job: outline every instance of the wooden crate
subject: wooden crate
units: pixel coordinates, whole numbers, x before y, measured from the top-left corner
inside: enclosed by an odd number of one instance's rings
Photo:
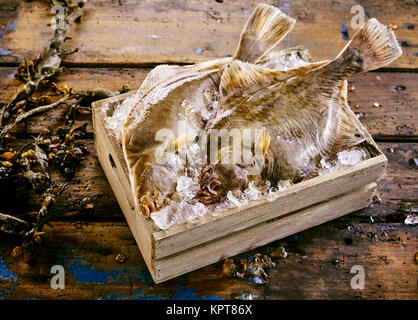
[[[387,159],[379,149],[364,127],[352,112],[353,122],[366,139],[373,157],[350,167],[340,169],[296,184],[280,192],[278,198],[272,202],[265,200],[250,201],[247,205],[223,211],[216,215],[208,215],[196,221],[173,226],[165,230],[160,230],[153,221],[139,214],[135,208],[128,175],[128,171],[121,148],[113,134],[105,127],[103,105],[119,104],[132,92],[93,103],[93,122],[95,130],[95,144],[99,160],[119,203],[155,283],[159,283],[235,255],[304,230],[368,206],[376,190],[376,183],[385,173]]]

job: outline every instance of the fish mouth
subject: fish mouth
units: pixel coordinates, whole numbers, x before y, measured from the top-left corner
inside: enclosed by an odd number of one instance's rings
[[[211,180],[207,186],[199,190],[196,194],[196,199],[200,202],[204,204],[212,204],[217,202],[221,199],[223,194],[223,190],[221,181],[214,179],[215,180]]]
[[[204,204],[212,204],[218,202],[222,197],[224,189],[223,184],[218,178],[214,176],[213,167],[209,167],[203,170],[199,178],[199,183],[200,181],[201,188],[196,194],[195,198],[200,202]]]

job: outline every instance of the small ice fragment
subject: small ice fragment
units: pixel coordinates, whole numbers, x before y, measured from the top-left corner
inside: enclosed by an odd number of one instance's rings
[[[258,295],[253,294],[245,292],[241,292],[237,297],[236,299],[241,300],[253,300],[253,299],[258,297]]]
[[[195,143],[191,145],[190,145],[188,149],[191,157],[194,162],[198,162],[198,161],[200,158],[200,148],[199,144]]]
[[[161,210],[157,212],[152,212],[151,217],[158,228],[164,230],[177,223],[174,219],[174,218],[179,211],[179,207],[177,203],[178,202],[172,201],[170,204]]]
[[[244,8],[243,13],[247,13],[246,14],[250,12],[250,10],[249,9],[245,9]]]
[[[181,206],[180,204],[181,210],[181,215],[184,216],[185,220],[192,222],[193,222],[197,219],[203,216],[207,213],[207,209],[205,205],[199,202],[192,204],[194,203],[189,203],[186,201],[182,201]]]
[[[208,212],[209,211],[207,207],[202,203],[198,202],[194,204],[193,203],[193,208],[194,214],[196,217],[200,217],[206,215]]]
[[[251,200],[255,200],[259,198],[261,194],[261,192],[254,186],[254,182],[250,182],[247,189],[244,190],[244,194],[246,199]]]
[[[125,122],[132,105],[134,104],[137,98],[135,94],[127,98],[117,107],[115,109],[112,116],[105,118],[105,124],[106,128],[112,130],[116,137],[120,137],[122,132],[122,127]],[[103,111],[106,112],[109,110],[109,105],[106,105]]]
[[[284,259],[287,258],[288,254],[283,246],[279,247],[281,248],[276,248],[271,254],[272,257],[276,257]]]
[[[287,258],[288,254],[283,246],[282,248],[281,246],[282,253],[282,257],[283,259]]]
[[[322,158],[320,162],[321,167],[325,169],[327,169],[331,168],[331,164],[326,161],[326,160]]]
[[[191,178],[186,176],[180,176],[177,181],[177,184],[176,189],[180,198],[190,199],[194,197],[200,187],[198,183]]]
[[[211,114],[206,108],[202,108],[201,111],[201,115],[203,119],[208,120],[210,118]]]
[[[231,191],[228,191],[227,195],[227,199],[236,207],[240,207],[241,205],[240,201],[233,195]]]
[[[278,191],[282,191],[286,189],[291,186],[291,184],[290,180],[280,180],[277,185]]]
[[[418,216],[416,215],[408,215],[405,220],[404,223],[407,225],[414,225],[418,224]]]
[[[364,155],[365,154],[361,151],[363,150],[356,149],[354,149],[349,151],[345,150],[338,153],[338,161],[343,165],[352,165],[356,164],[362,160]]]
[[[262,284],[266,282],[264,281],[260,278],[261,277],[256,276],[251,276],[248,278],[249,282],[251,282],[257,284]]]
[[[150,34],[149,37],[149,38],[154,39],[154,40],[160,38],[158,36],[154,34]]]
[[[376,107],[377,108],[382,106],[378,103],[376,101],[373,105],[373,107]]]

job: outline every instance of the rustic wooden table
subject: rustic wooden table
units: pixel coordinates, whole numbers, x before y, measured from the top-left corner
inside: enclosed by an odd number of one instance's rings
[[[158,285],[153,284],[134,240],[98,162],[94,146],[91,120],[87,117],[89,134],[86,142],[91,153],[55,207],[56,218],[51,227],[46,227],[40,256],[33,266],[10,256],[13,240],[0,234],[0,299],[118,299],[213,298],[232,299],[250,294],[257,299],[418,299],[417,227],[404,224],[405,215],[417,213],[418,177],[417,163],[418,153],[417,110],[418,84],[417,65],[418,49],[416,36],[418,7],[413,1],[390,1],[373,0],[362,2],[367,17],[375,17],[385,24],[397,25],[396,34],[402,45],[404,53],[399,59],[385,69],[356,76],[350,80],[356,89],[349,94],[350,106],[369,130],[389,160],[387,173],[379,186],[380,203],[374,203],[365,209],[250,252],[270,253],[283,246],[288,253],[287,259],[277,259],[278,265],[269,272],[269,281],[259,286],[244,279],[223,276],[221,262]],[[153,66],[160,63],[191,63],[225,56],[234,52],[242,26],[258,1],[201,0],[179,1],[90,0],[83,9],[82,23],[71,27],[70,34],[72,39],[66,42],[66,48],[78,48],[78,52],[64,58],[68,70],[60,75],[58,81],[78,90],[100,87],[116,91],[126,84],[135,90]],[[27,57],[33,57],[47,45],[51,35],[49,6],[42,1],[0,0],[0,29],[17,22],[14,28],[0,38],[0,68],[0,96],[3,103],[20,83],[14,77],[17,64]],[[273,3],[298,21],[296,26],[283,42],[282,47],[302,45],[309,49],[316,60],[333,57],[346,43],[341,34],[342,24],[347,25],[350,36],[351,7],[357,3],[352,0],[330,1],[277,0]],[[1,194],[1,213],[36,211],[39,205],[35,197],[22,191],[7,199]],[[16,135],[28,139],[45,127],[58,126],[63,121],[64,111],[58,110],[30,121]],[[63,265],[65,272],[65,290],[53,290],[50,285],[52,265]],[[365,270],[365,290],[351,289],[352,265],[362,265]],[[123,264],[114,259],[121,252],[128,257]],[[92,201],[93,208],[83,209],[82,201]],[[381,107],[372,106],[376,101]]]

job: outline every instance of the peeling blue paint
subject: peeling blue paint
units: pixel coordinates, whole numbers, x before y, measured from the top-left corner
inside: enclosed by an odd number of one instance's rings
[[[8,268],[7,264],[3,261],[1,257],[0,258],[0,281],[7,280],[9,280],[10,283],[14,282],[17,280],[17,276]]]
[[[219,297],[215,296],[209,296],[200,294],[193,289],[183,287],[183,286],[179,288],[174,286],[174,293],[171,293],[165,289],[164,293],[164,297],[159,294],[150,294],[144,293],[143,289],[139,289],[133,293],[133,300],[223,300]]]
[[[110,294],[110,295],[98,298],[97,300],[124,300],[124,298],[120,298],[126,295],[120,295],[122,296],[115,294]]]
[[[349,37],[348,30],[345,24],[342,24],[342,29],[341,33],[343,40],[349,40]]]
[[[108,284],[124,284],[131,280],[136,280],[134,281],[150,284],[152,283],[152,279],[148,271],[139,266],[125,267],[119,267],[109,270],[101,270],[91,266],[89,262],[82,260],[70,260],[62,259],[62,263],[71,271],[77,281],[81,283]]]
[[[199,54],[203,52],[204,51],[200,48],[198,48],[194,51],[198,54]]]
[[[164,290],[163,294],[152,293],[146,292],[145,288],[140,288],[135,291],[131,295],[127,294],[116,294],[112,292],[104,296],[97,298],[99,300],[129,300],[127,299],[136,300],[223,300],[219,297],[215,296],[210,296],[201,294],[190,288],[186,288],[182,286],[183,287],[174,287],[174,292],[171,290]]]
[[[249,9],[245,9],[241,11],[244,11],[242,12],[247,14],[251,11]]]
[[[186,288],[179,284],[185,281],[184,277],[178,277],[177,279],[179,286],[169,290],[165,290],[161,293],[152,292],[151,287],[154,283],[151,276],[146,267],[140,265],[134,266],[128,266],[116,265],[106,270],[99,269],[93,266],[80,255],[75,259],[68,259],[61,255],[60,263],[71,272],[77,282],[96,285],[119,284],[128,284],[132,281],[136,282],[135,286],[140,286],[133,292],[120,293],[110,292],[103,296],[95,298],[99,300],[163,300],[167,299],[180,300],[221,300],[220,297],[201,294],[190,288]]]
[[[8,55],[13,53],[13,51],[11,51],[4,49],[0,48],[0,55]]]
[[[17,22],[13,22],[9,27],[6,27],[6,29],[2,31],[0,31],[0,37],[4,34],[14,29],[17,24]],[[14,52],[6,49],[4,49],[0,48],[0,55],[8,55],[13,53]]]
[[[109,282],[114,283],[118,278],[119,272],[115,270],[111,271],[97,270],[87,265],[83,265],[81,261],[74,261],[73,264],[69,266],[69,269],[73,274],[78,282],[89,283],[99,283],[106,284]]]
[[[169,299],[176,300],[223,300],[219,297],[215,296],[210,296],[202,295],[198,294],[195,290],[191,289],[184,289],[184,287],[179,288],[181,289],[174,288],[177,292],[178,293]]]
[[[13,22],[9,27],[6,27],[6,29],[2,31],[0,31],[0,37],[4,34],[10,31],[15,28],[15,27],[17,24],[17,22]]]

